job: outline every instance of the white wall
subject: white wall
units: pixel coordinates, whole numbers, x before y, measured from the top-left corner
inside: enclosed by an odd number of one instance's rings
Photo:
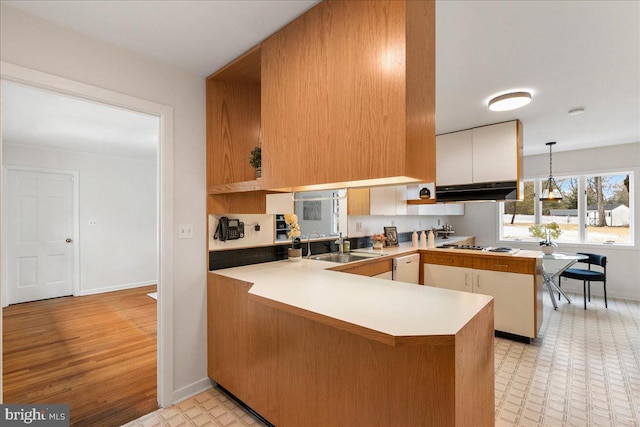
[[[433,228],[431,227],[439,228],[444,224],[450,222],[449,217],[443,216],[422,216],[414,215],[402,216],[366,215],[352,215],[348,217],[348,237],[359,237],[370,236],[377,233],[384,233],[384,226],[396,226],[399,233],[418,231]]]
[[[79,195],[80,295],[95,293],[148,284],[155,284],[157,280],[157,207],[156,162],[33,147],[10,144],[3,140],[4,164],[73,171],[79,172]],[[98,221],[94,227],[87,224],[90,218]]]
[[[2,4],[0,8],[0,60],[68,79],[173,107],[174,183],[173,217],[175,230],[178,224],[194,224],[194,239],[175,240],[173,265],[174,269],[173,320],[174,331],[173,344],[173,378],[174,401],[198,391],[209,384],[206,371],[206,243],[205,128],[205,82],[204,78],[83,35],[27,14]]]
[[[607,296],[636,300],[640,300],[640,286],[637,281],[640,276],[640,207],[638,203],[640,199],[640,143],[636,143],[592,149],[558,152],[553,154],[553,175],[557,176],[621,170],[634,172],[635,180],[632,190],[632,197],[635,202],[634,229],[635,247],[615,247],[606,245],[560,244],[558,250],[566,252],[588,252],[606,255],[608,259],[607,272]],[[487,203],[467,203],[464,217],[451,217],[451,222],[458,233],[476,236],[476,243],[480,245],[506,245],[529,249],[537,249],[537,244],[499,242],[498,215],[498,203],[485,202]],[[549,172],[549,156],[545,155],[528,156],[524,158],[523,173],[525,178],[546,177]],[[582,282],[562,280],[569,290],[582,294]],[[602,286],[595,284],[592,288],[592,294],[603,295]]]

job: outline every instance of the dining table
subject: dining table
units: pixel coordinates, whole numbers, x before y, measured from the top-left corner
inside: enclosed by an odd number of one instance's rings
[[[576,253],[554,253],[550,254],[542,254],[542,273],[544,280],[544,284],[548,291],[555,310],[558,310],[558,305],[555,299],[553,291],[556,291],[563,296],[564,296],[568,303],[571,303],[571,300],[567,294],[555,283],[555,279],[559,277],[564,272],[573,265],[578,262],[588,259],[587,255]],[[560,261],[556,265],[556,269],[550,269],[545,265],[545,261]]]

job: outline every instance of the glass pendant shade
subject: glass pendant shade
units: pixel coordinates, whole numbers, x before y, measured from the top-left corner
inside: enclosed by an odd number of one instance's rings
[[[546,185],[542,192],[540,200],[545,201],[545,200],[550,201],[555,201],[562,200],[563,196],[556,183],[553,177],[549,177],[547,181],[546,180]]]
[[[556,144],[556,142],[549,142],[544,145],[549,145],[549,158],[550,170],[549,177],[546,182],[546,185],[543,189],[542,194],[539,200],[544,201],[558,201],[563,199],[563,196],[554,179],[552,173],[552,146]]]

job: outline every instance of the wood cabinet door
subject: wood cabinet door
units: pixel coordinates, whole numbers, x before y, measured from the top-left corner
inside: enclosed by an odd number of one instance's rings
[[[473,141],[473,182],[490,182],[516,180],[518,176],[518,144],[517,121],[513,121],[504,123],[476,128],[472,129]],[[438,169],[441,167],[438,163]]]
[[[472,182],[472,172],[473,168],[472,159],[473,139],[472,130],[457,132],[436,136],[436,182],[437,186],[448,185],[468,184]]]
[[[424,285],[454,290],[472,292],[472,280],[473,270],[469,268],[459,267],[455,267],[433,264],[424,264]]]
[[[525,274],[483,270],[473,270],[474,274],[473,281],[473,292],[494,297],[494,329],[531,338],[536,338],[534,312],[534,277],[529,274]]]
[[[392,280],[393,279],[393,275],[392,271],[388,271],[388,272],[381,273],[373,276],[372,277],[384,279],[388,280]]]
[[[332,1],[320,3],[261,43],[261,67],[262,167],[264,187],[270,189],[289,188],[304,185],[335,183],[389,177],[410,176],[428,181],[433,178],[434,164],[432,155],[434,130],[431,126],[434,111],[430,101],[435,99],[435,76],[430,73],[434,63],[429,60],[434,26],[429,25],[434,2],[364,1]],[[409,19],[419,13],[422,19]]]
[[[347,206],[348,215],[370,215],[370,192],[369,188],[353,188],[348,190],[347,199]]]

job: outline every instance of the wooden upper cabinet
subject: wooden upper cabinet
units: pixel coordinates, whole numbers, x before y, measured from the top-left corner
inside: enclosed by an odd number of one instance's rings
[[[255,170],[249,163],[250,153],[255,146],[259,145],[261,121],[260,102],[261,91],[260,84],[260,48],[256,47],[217,72],[207,79],[207,96],[206,100],[207,116],[207,185],[210,194],[233,192],[234,188],[232,184],[240,186],[237,191],[250,191],[258,189]]]
[[[349,215],[370,215],[370,193],[369,188],[355,188],[348,191],[347,200],[347,204],[348,208],[347,213]]]
[[[266,196],[260,179],[256,179],[256,172],[249,162],[250,154],[254,147],[260,144],[261,114],[260,63],[261,57],[260,49],[258,45],[206,79],[206,106],[207,122],[206,126],[207,148],[207,214],[264,213],[266,209]]]
[[[343,1],[325,0],[261,43],[261,99],[263,187],[275,190],[330,188],[344,186],[353,187],[435,180],[435,5],[433,1]]]

